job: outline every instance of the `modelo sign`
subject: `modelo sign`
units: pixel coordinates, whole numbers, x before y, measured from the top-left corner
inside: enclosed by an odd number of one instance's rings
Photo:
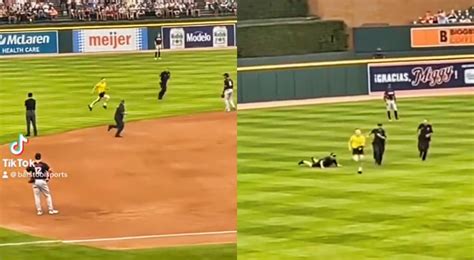
[[[132,28],[128,29],[109,29],[87,30],[73,30],[73,52],[106,52],[125,51],[146,50],[148,46],[147,33],[147,28]]]
[[[389,83],[396,90],[424,89],[474,86],[474,60],[453,60],[451,61],[437,61],[406,63],[385,63],[369,64],[368,70],[369,78],[369,85],[370,91],[384,91]]]
[[[22,55],[41,54],[45,54],[58,53],[58,42],[57,31],[48,32],[36,32],[14,33],[0,33],[0,55]]]
[[[164,47],[168,49],[202,48],[217,47],[215,48],[222,47],[235,46],[235,29],[233,25],[220,25],[216,26],[203,26],[185,27],[163,28],[164,42]]]

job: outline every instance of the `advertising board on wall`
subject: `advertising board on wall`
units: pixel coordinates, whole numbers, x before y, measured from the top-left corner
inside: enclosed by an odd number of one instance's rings
[[[380,63],[368,65],[369,87],[369,92],[378,91],[383,91],[387,88],[388,84],[392,85],[393,89],[398,90],[430,89],[435,88],[448,88],[474,86],[474,60],[454,60],[450,61],[431,61],[421,62],[399,63]]]
[[[167,27],[163,28],[163,32],[164,48],[169,49],[177,49],[200,48],[224,47],[235,46],[235,29],[234,25],[218,25],[214,26],[201,26],[179,27]]]
[[[126,28],[124,29],[93,29],[73,30],[73,52],[106,52],[127,51],[144,50],[148,49],[147,28]]]
[[[412,48],[421,48],[444,47],[469,46],[474,46],[474,25],[467,25],[463,26],[455,26],[433,27],[419,27],[411,28],[411,44]]]
[[[4,33],[0,33],[0,55],[24,55],[41,54],[45,54],[58,53],[58,31],[44,31],[42,32],[28,32]]]

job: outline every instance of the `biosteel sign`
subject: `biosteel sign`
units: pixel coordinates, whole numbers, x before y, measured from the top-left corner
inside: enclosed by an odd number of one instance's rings
[[[164,42],[164,47],[171,49],[200,48],[213,47],[222,47],[235,46],[235,29],[233,25],[219,25],[217,26],[203,26],[183,27],[163,28]]]
[[[86,30],[73,30],[73,52],[108,52],[123,51],[146,50],[148,47],[147,32],[147,28],[132,28],[128,29],[108,29]]]
[[[24,55],[37,54],[58,53],[58,42],[57,31],[53,31],[49,32],[36,32],[14,33],[0,33],[0,55]]]

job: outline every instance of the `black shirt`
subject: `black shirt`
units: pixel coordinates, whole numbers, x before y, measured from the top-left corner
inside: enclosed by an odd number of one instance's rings
[[[391,90],[386,90],[384,94],[384,99],[387,100],[394,100],[396,99],[395,95],[395,91]]]
[[[50,169],[49,165],[47,163],[41,162],[36,162],[31,166],[27,167],[27,172],[32,174],[32,178],[35,179],[48,179],[48,173]]]
[[[26,110],[35,110],[36,108],[36,100],[32,98],[29,98],[25,100],[25,104]]]
[[[164,84],[168,83],[167,82],[170,78],[170,72],[168,71],[163,71],[162,73],[161,71],[160,78],[162,83]]]
[[[337,166],[337,161],[335,157],[329,156],[327,156],[322,159],[318,160],[318,162],[312,166],[315,167],[320,167],[320,163],[322,162],[323,166],[326,167],[331,167],[332,165]]]
[[[228,89],[233,89],[233,80],[229,78],[230,79],[225,79],[224,82],[224,91]]]
[[[420,124],[418,128],[419,132],[418,140],[421,141],[428,141],[428,143],[431,139],[431,135],[428,137],[425,136],[428,134],[429,134],[433,133],[433,129],[431,125],[432,124],[426,124],[426,125],[422,123],[423,124]]]
[[[157,45],[161,45],[162,41],[161,37],[156,37],[155,40],[155,44]]]
[[[125,111],[125,107],[124,104],[120,103],[115,112],[115,118],[123,119]]]
[[[386,140],[378,136],[380,135],[386,138],[385,130],[381,128],[376,128],[371,131],[371,134],[374,134],[374,138],[372,143],[375,144],[380,144],[384,145]]]

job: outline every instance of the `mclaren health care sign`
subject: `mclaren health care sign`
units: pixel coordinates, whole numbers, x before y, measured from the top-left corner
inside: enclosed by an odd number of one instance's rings
[[[21,55],[44,54],[53,54],[58,53],[58,35],[57,31],[44,31],[40,32],[34,32],[0,33],[0,55]]]
[[[73,30],[73,52],[112,52],[127,51],[148,50],[147,28],[127,28],[125,29],[95,29]]]

